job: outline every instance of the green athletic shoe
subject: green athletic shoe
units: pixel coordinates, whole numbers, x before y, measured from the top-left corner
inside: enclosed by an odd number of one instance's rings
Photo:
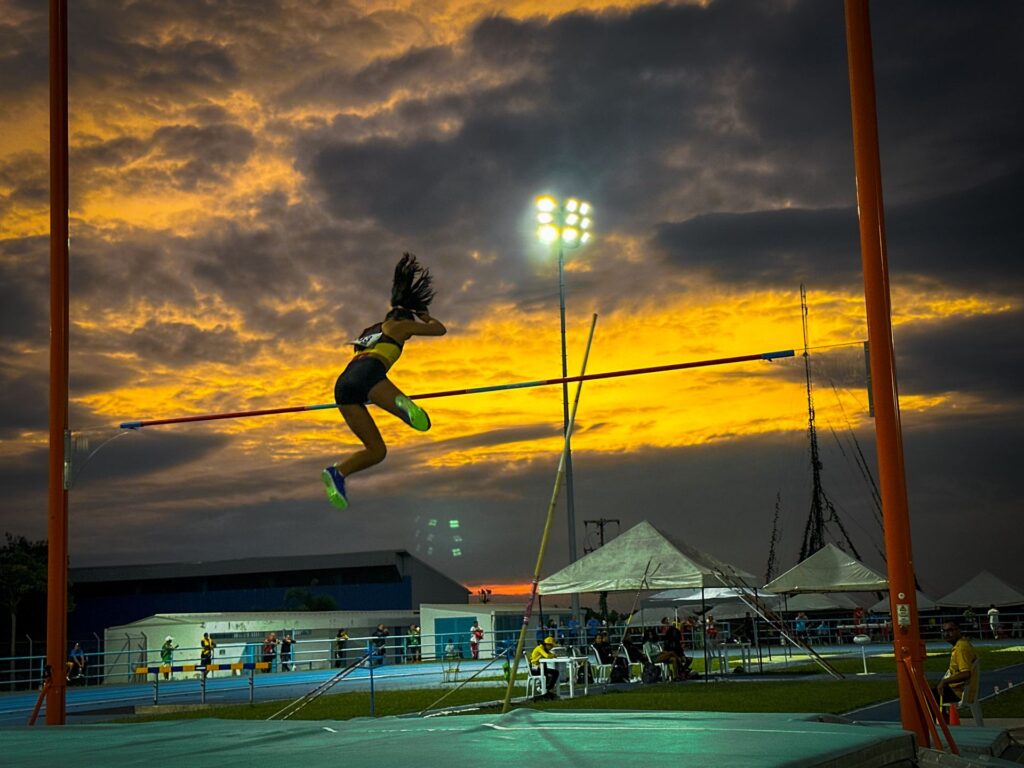
[[[406,396],[402,395],[396,397],[395,403],[401,411],[405,414],[407,423],[415,429],[419,431],[428,431],[431,426],[430,418],[427,413]]]
[[[322,477],[326,490],[329,502],[337,508],[343,510],[348,507],[347,495],[345,488],[344,478],[335,466],[330,466],[322,471]]]

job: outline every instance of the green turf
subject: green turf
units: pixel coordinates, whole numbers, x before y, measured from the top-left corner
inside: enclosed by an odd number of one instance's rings
[[[620,709],[734,712],[817,712],[838,714],[898,697],[895,677],[798,680],[745,680],[733,674],[727,682],[691,682],[636,686],[630,689],[571,699],[530,703],[531,707],[549,709]],[[322,696],[295,715],[293,719],[318,720],[343,720],[370,715],[369,693],[353,692]],[[265,719],[282,708],[288,701],[215,707],[196,711],[134,717],[131,721],[217,717],[225,719]],[[413,713],[432,707],[443,692],[436,689],[377,691],[375,699],[376,716]],[[505,687],[496,681],[495,685],[463,688],[449,695],[439,706],[450,707],[484,703],[503,699]],[[984,704],[985,717],[1024,717],[1024,690],[1024,685]],[[978,648],[983,668],[994,669],[1024,662],[1024,652]],[[940,677],[948,662],[948,653],[931,653],[925,661],[925,671],[930,679]],[[815,663],[778,668],[773,671],[782,674],[820,674],[821,670]],[[892,658],[868,659],[869,672],[892,673],[896,670]],[[852,674],[863,669],[859,656],[832,661],[842,672]],[[522,687],[514,695],[522,696]]]
[[[995,669],[1017,664],[1024,663],[1024,652],[1015,650],[1005,651],[995,648],[982,647],[976,649],[982,669]],[[799,659],[788,665],[773,665],[765,670],[766,674],[808,674],[819,674],[824,671],[816,663]],[[821,649],[832,666],[844,674],[855,674],[863,671],[863,663],[859,654],[850,654],[838,657],[827,657],[828,649]],[[948,667],[949,653],[945,651],[928,653],[923,666],[927,677],[940,677]],[[892,655],[880,657],[867,657],[867,671],[874,673],[892,673],[896,670]]]
[[[533,702],[529,706],[539,708],[668,710],[739,712],[822,712],[839,713],[897,697],[896,681],[888,680],[807,681],[775,682],[733,681],[726,683],[704,683],[697,681],[638,686],[631,690],[562,700]],[[369,695],[365,693],[347,693],[321,697],[299,712],[295,719],[331,719],[341,720],[369,715]],[[210,708],[196,711],[136,717],[133,721],[213,717],[228,719],[265,719],[284,706],[284,702]],[[380,691],[376,695],[376,714],[380,716],[417,712],[431,706],[441,694],[435,690]],[[439,706],[446,707],[492,701],[503,698],[504,689],[495,688],[467,688],[452,694]]]
[[[1024,718],[1024,685],[1018,685],[1012,689],[1004,691],[993,698],[985,700],[982,704],[983,716],[987,718]]]

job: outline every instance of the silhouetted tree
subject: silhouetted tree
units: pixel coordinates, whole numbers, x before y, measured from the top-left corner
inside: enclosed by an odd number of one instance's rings
[[[30,595],[45,594],[47,585],[47,545],[45,541],[31,542],[23,536],[15,536],[6,531],[5,536],[6,542],[0,550],[0,602],[8,609],[10,622],[10,657],[16,656],[16,638],[18,610],[23,600]]]

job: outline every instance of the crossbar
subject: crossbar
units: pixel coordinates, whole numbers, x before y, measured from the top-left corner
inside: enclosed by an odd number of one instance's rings
[[[520,382],[463,389],[451,390],[412,395],[410,399],[419,400],[529,388],[568,383],[588,381],[738,363],[759,360],[772,360],[795,356],[794,349],[786,350],[649,367]],[[118,426],[122,429],[139,429],[143,427],[293,413],[331,409],[337,408],[336,403],[314,405],[292,406],[222,413],[123,422]]]

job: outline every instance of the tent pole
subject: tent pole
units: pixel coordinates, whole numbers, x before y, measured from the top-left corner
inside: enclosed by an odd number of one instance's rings
[[[701,591],[701,618],[703,645],[703,650],[705,665],[705,683],[709,682],[710,674],[710,658],[708,646],[707,621],[707,610],[705,602],[705,588],[702,582]]]
[[[760,636],[758,630],[758,617],[752,620],[754,633],[753,641],[756,646],[758,654],[758,658],[759,674],[763,674],[763,660],[761,650]],[[759,602],[758,592],[756,588],[754,590],[755,600]]]
[[[544,617],[542,601],[542,597],[539,593],[537,597],[539,618],[540,626],[542,633],[546,633],[547,629]]]

